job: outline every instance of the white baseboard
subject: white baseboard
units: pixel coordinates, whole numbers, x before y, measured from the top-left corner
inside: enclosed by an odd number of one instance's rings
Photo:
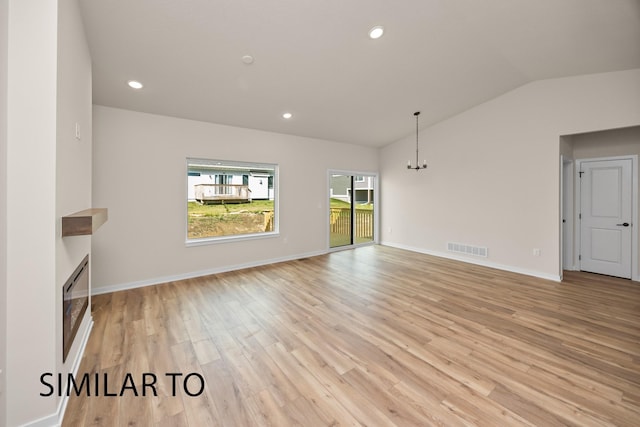
[[[26,424],[23,424],[19,427],[59,427],[60,425],[58,418],[59,418],[57,412],[46,417],[41,418],[30,422]]]
[[[276,258],[269,259],[246,263],[232,265],[168,276],[164,276],[138,281],[92,288],[92,295],[97,295],[171,282],[204,276],[249,268],[315,256],[327,254],[326,250],[317,251]],[[392,247],[444,258],[488,267],[553,281],[560,282],[561,280],[560,275],[551,275],[537,271],[523,269],[516,267],[494,263],[484,260],[478,260],[443,252],[435,251],[414,247],[393,242],[383,241],[381,245]]]
[[[493,263],[483,259],[474,259],[445,252],[435,251],[405,245],[397,243],[384,241],[380,243],[382,245],[402,249],[434,256],[463,262],[511,272],[539,278],[558,282],[562,281],[559,275],[552,275],[538,271],[523,269],[517,267]]]
[[[326,254],[327,250],[323,250],[275,258],[227,266],[225,266],[168,276],[158,277],[145,280],[92,288],[92,295],[97,295],[137,288],[198,277],[255,267],[282,262]]]
[[[94,324],[93,319],[90,313],[89,314],[90,318],[90,322],[84,333],[76,358],[73,363],[71,371],[75,379],[84,354],[88,340]],[[58,424],[56,424],[56,427],[60,426],[62,424],[69,398],[70,397],[65,394],[60,402],[59,407],[57,412],[58,416]],[[89,306],[89,311],[92,309]]]
[[[60,401],[57,411],[53,414],[30,422],[22,425],[21,427],[60,427],[63,421],[69,397],[64,395]],[[72,367],[72,372],[75,377],[79,368],[94,322],[90,316],[89,324],[85,331],[78,351]]]

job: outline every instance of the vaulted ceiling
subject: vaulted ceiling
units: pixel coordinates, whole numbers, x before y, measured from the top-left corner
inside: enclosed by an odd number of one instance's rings
[[[415,131],[414,111],[421,111],[421,127],[440,121],[529,82],[549,78],[640,68],[640,0],[202,0],[80,0],[93,63],[93,91],[96,104],[190,119],[372,146],[383,146]],[[384,26],[385,34],[376,41],[368,37],[369,30],[377,25]],[[144,88],[136,91],[125,85],[131,79],[142,81]],[[250,65],[242,60],[247,54],[254,58]],[[282,113],[292,112],[292,119],[282,119]]]

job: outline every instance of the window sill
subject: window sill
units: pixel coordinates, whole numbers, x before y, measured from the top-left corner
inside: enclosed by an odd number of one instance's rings
[[[192,247],[209,245],[227,243],[249,240],[253,240],[270,238],[279,237],[279,231],[274,231],[272,232],[267,232],[251,234],[235,235],[229,236],[215,237],[196,239],[187,239],[185,243],[185,247]]]

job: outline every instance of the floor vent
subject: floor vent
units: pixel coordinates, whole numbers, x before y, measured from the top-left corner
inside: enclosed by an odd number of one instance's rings
[[[488,247],[481,247],[464,244],[448,242],[447,245],[447,251],[454,252],[463,254],[476,256],[483,257],[488,257]]]

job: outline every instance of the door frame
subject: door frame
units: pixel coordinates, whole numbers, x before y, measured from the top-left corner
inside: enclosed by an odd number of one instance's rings
[[[575,159],[574,183],[577,183],[574,189],[575,198],[574,209],[574,223],[576,224],[574,236],[574,264],[577,270],[580,270],[580,264],[579,260],[575,260],[576,256],[580,251],[581,243],[581,230],[579,214],[580,214],[581,202],[580,173],[582,163],[587,162],[619,160],[632,160],[632,218],[631,271],[631,280],[636,281],[640,281],[640,276],[638,272],[638,229],[640,225],[638,222],[638,155],[629,155],[625,156],[618,156]]]
[[[373,211],[374,219],[373,232],[374,236],[373,241],[364,243],[341,246],[333,248],[330,247],[330,207],[325,208],[325,225],[326,247],[328,252],[332,252],[375,244],[379,244],[379,174],[376,172],[371,172],[335,169],[328,169],[326,183],[327,183],[325,201],[328,203],[331,193],[331,176],[333,175],[370,176],[374,177],[373,195],[374,201],[374,207]],[[352,215],[352,231],[355,219],[355,215]],[[355,189],[352,188],[352,198],[355,198]],[[352,202],[352,208],[355,206]]]
[[[560,280],[562,280],[564,270],[577,270],[575,252],[572,242],[575,231],[574,222],[574,199],[573,194],[574,186],[573,173],[575,162],[572,158],[562,155],[560,157],[560,215],[559,219],[560,225],[560,249],[559,253],[560,257]],[[565,240],[565,230],[567,235]]]

